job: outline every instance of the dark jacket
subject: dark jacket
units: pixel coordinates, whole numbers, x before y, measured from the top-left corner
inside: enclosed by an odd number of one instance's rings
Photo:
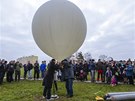
[[[54,63],[55,62],[50,62],[49,66],[48,64],[48,69],[45,74],[45,76],[43,80],[43,86],[45,86],[49,88],[53,87],[52,86],[53,81],[54,77],[55,69],[56,71],[58,67],[59,66]]]
[[[88,72],[88,64],[86,62],[83,66],[83,69],[86,74],[88,74],[89,70]]]
[[[29,71],[33,68],[33,65],[30,63],[29,64],[28,62],[27,67]]]
[[[26,64],[24,64],[23,67],[24,67],[24,71],[28,71],[28,68]]]
[[[34,70],[39,71],[39,63],[35,63],[34,66]]]
[[[10,63],[9,65],[8,63],[8,70],[6,71],[10,72],[14,72],[15,65]]]
[[[103,70],[103,63],[102,62],[98,62],[96,65],[96,69],[99,70]]]
[[[4,70],[4,66],[1,62],[0,64],[0,72],[3,72]]]
[[[63,64],[62,75],[64,80],[70,79],[74,79],[74,72],[73,65],[68,63],[68,61],[64,61]]]

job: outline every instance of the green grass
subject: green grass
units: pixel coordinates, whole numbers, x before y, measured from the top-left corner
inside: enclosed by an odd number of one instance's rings
[[[113,87],[109,86],[111,85],[103,84],[97,84],[81,82],[74,82],[74,87],[73,85],[74,93],[74,97],[72,98],[66,98],[66,94],[65,83],[63,82],[58,82],[58,86],[59,90],[58,91],[58,95],[61,97],[57,100],[54,101],[95,101],[95,97],[96,95],[103,96],[107,93],[110,92],[114,92],[131,91],[135,91],[135,86],[129,85],[120,85]],[[4,84],[0,86],[0,101],[46,101],[40,98],[42,98],[43,85],[42,87],[42,81],[33,81],[23,80],[19,82],[5,83]]]

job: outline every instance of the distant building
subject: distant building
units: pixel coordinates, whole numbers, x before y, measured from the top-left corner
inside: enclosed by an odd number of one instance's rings
[[[23,64],[27,64],[28,61],[30,61],[33,65],[37,59],[38,61],[38,56],[31,55],[33,56],[26,56],[18,58],[17,61],[18,61]]]

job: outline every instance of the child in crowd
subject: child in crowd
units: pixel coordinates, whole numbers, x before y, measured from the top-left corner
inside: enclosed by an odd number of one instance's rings
[[[80,70],[80,74],[79,77],[82,82],[84,80],[85,74],[83,70]]]
[[[117,82],[115,75],[113,75],[111,79],[111,83],[112,87],[115,86],[116,86]]]
[[[107,67],[106,76],[106,80],[107,84],[110,84],[111,83],[112,73],[112,72],[109,67]]]

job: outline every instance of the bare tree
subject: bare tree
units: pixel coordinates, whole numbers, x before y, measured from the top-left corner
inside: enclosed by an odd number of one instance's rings
[[[82,52],[78,52],[77,55],[77,59],[80,60],[84,60],[84,57]]]
[[[112,61],[114,59],[111,57],[107,57],[107,61]]]
[[[84,57],[86,61],[90,61],[88,60],[92,59],[91,53],[89,52],[88,52],[84,54]]]
[[[99,58],[101,61],[107,60],[107,56],[105,55],[100,55]]]

